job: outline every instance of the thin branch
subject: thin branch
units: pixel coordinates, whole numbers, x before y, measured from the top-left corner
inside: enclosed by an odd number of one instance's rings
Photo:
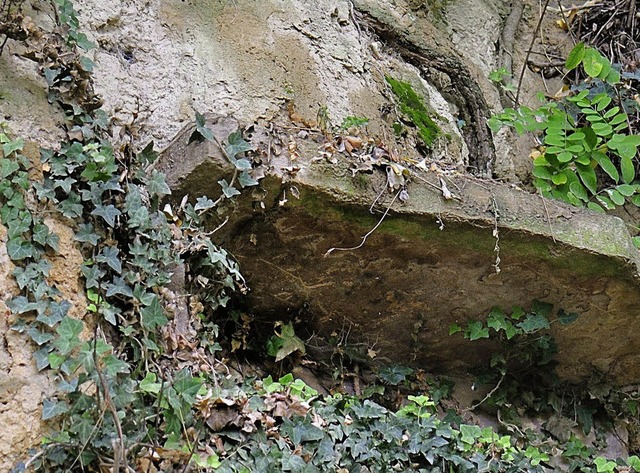
[[[539,32],[546,12],[549,4],[551,0],[545,0],[544,6],[535,30],[532,37],[531,43],[527,51],[521,70],[518,82],[517,90],[515,98],[515,106],[517,107],[519,104],[519,98],[521,90],[522,83],[524,75],[530,55]]]
[[[500,379],[496,385],[482,400],[463,410],[462,412],[467,412],[472,411],[474,410],[485,402],[498,390],[502,383],[505,378],[506,374],[503,374]]]
[[[346,248],[331,248],[324,254],[324,258],[330,255],[334,251],[351,251],[356,250],[362,247],[365,243],[367,239],[382,223],[389,212],[392,206],[398,197],[402,189],[400,189],[395,195],[393,199],[378,222],[368,233],[364,235],[360,244],[354,247]]]

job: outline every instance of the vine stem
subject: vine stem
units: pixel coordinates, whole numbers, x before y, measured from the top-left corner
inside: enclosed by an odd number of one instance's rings
[[[467,412],[472,411],[474,410],[485,402],[498,390],[506,376],[504,373],[496,385],[492,390],[488,392],[482,400],[463,410],[463,412]]]
[[[328,256],[334,251],[351,251],[356,250],[362,247],[365,243],[367,239],[382,223],[389,212],[392,206],[402,190],[401,188],[395,195],[393,199],[378,222],[368,233],[363,236],[360,244],[354,247],[342,248],[337,247],[331,248],[324,254],[324,258]]]
[[[514,105],[517,107],[519,104],[519,98],[521,90],[522,83],[524,75],[531,52],[539,32],[549,4],[551,0],[545,0],[543,8],[534,33],[530,44],[526,54],[524,62],[522,66],[518,82]]]

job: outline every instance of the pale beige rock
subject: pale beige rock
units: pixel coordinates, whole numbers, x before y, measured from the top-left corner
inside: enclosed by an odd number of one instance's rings
[[[40,442],[43,431],[41,420],[41,404],[47,393],[51,393],[51,383],[46,374],[38,373],[32,359],[33,347],[27,341],[27,337],[11,330],[12,318],[5,302],[18,293],[18,289],[11,275],[14,267],[8,257],[5,246],[7,233],[5,227],[0,226],[0,423],[2,430],[0,437],[0,471],[9,471],[14,467],[17,460],[24,456],[28,448],[35,446]]]
[[[42,402],[56,391],[48,372],[38,372],[33,359],[35,347],[26,334],[21,334],[10,329],[13,319],[5,302],[18,293],[18,288],[11,274],[14,267],[6,252],[6,228],[0,225],[0,423],[2,430],[0,437],[0,471],[10,471],[18,460],[24,460],[28,449],[38,447],[48,428],[41,420]],[[81,319],[85,317],[87,304],[79,271],[83,259],[73,240],[73,230],[51,217],[44,221],[52,232],[60,236],[59,255],[47,257],[52,265],[48,282],[58,288],[62,293],[62,297],[70,301],[72,305],[68,315]]]

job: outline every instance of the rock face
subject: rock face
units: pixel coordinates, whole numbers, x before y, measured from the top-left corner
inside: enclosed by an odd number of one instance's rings
[[[598,368],[622,384],[640,379],[640,356],[634,334],[626,328],[632,326],[640,309],[637,275],[639,258],[622,220],[558,204],[502,184],[413,168],[407,187],[408,201],[401,203],[397,191],[387,192],[387,172],[396,164],[382,160],[368,173],[352,173],[362,160],[341,155],[333,163],[315,158],[322,146],[310,139],[297,139],[295,157],[286,151],[261,158],[267,173],[259,189],[238,198],[234,215],[217,237],[235,255],[252,290],[251,297],[254,313],[283,319],[295,314],[314,332],[325,334],[346,329],[396,363],[411,363],[433,371],[453,371],[471,367],[488,347],[448,336],[449,325],[482,318],[494,307],[525,306],[538,299],[580,314],[578,321],[568,326],[552,328],[559,345],[560,372],[565,378],[580,379]],[[193,129],[186,129],[161,157],[158,166],[169,174],[177,202],[183,195],[219,197],[216,182],[231,175],[228,161],[214,142],[188,142]],[[234,119],[220,118],[208,122],[220,142],[234,127]],[[270,134],[254,125],[250,130],[258,148],[267,134],[274,143],[279,141],[277,129]],[[454,194],[454,198],[444,199],[443,184]]]

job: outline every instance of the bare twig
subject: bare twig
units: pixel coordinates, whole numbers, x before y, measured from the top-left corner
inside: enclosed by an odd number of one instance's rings
[[[506,376],[504,373],[496,385],[492,390],[488,392],[482,400],[463,410],[462,412],[467,412],[475,410],[477,408],[485,402],[498,390]]]
[[[545,198],[541,195],[540,196],[544,207],[548,225],[552,239],[554,243],[557,243],[555,238],[554,233],[551,222]]]
[[[494,265],[495,269],[497,275],[501,272],[500,265],[501,260],[500,257],[500,248],[499,243],[500,241],[498,225],[499,214],[497,204],[494,196],[491,197],[493,216],[494,214],[494,223],[493,236],[495,240],[494,252],[496,253],[496,257]]]
[[[392,206],[398,197],[402,189],[400,189],[395,195],[391,202],[378,222],[368,233],[364,235],[360,244],[354,247],[344,248],[336,248],[338,247],[331,248],[324,254],[324,258],[328,256],[334,251],[351,251],[356,250],[362,247],[365,243],[367,239],[382,223],[389,212]]]
[[[532,37],[531,43],[527,51],[521,70],[518,82],[516,94],[515,99],[515,106],[519,106],[519,99],[524,75],[530,55],[539,32],[547,9],[550,2],[550,0],[545,0],[545,2],[539,19]]]

